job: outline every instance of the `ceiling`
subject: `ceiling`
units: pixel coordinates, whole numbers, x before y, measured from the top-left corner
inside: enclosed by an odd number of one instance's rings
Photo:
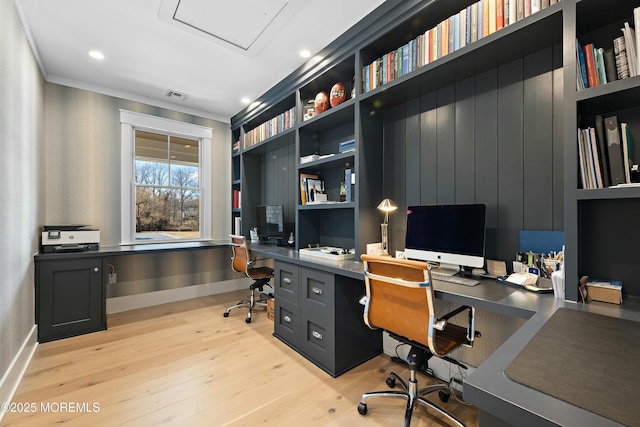
[[[304,48],[314,55],[381,4],[385,0],[217,0],[13,0],[39,65],[47,81],[141,102],[227,122],[245,106],[240,98],[254,100],[307,61],[298,54]],[[96,60],[87,54],[94,49],[104,53],[104,60]],[[176,92],[167,97],[168,90]]]

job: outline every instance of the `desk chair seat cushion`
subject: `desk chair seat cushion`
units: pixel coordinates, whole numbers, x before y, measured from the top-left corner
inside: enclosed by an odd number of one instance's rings
[[[246,273],[248,277],[254,280],[262,279],[263,278],[272,277],[273,275],[274,270],[272,268],[268,267],[257,267],[253,268],[247,269]]]

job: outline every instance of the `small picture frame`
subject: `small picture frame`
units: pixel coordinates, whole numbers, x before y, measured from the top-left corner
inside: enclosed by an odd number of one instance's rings
[[[308,184],[308,180],[317,180],[318,176],[311,174],[300,174],[300,185],[301,201],[301,205],[306,205],[308,200],[310,200],[308,191],[309,187]]]

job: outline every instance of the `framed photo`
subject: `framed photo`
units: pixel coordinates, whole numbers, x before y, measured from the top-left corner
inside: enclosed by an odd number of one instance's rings
[[[307,204],[314,203],[327,200],[326,195],[324,189],[324,182],[316,178],[307,178],[307,192],[306,196]]]
[[[309,192],[308,180],[312,179],[313,180],[317,180],[318,176],[311,174],[300,174],[300,185],[301,201],[301,205],[306,205],[308,200],[310,200],[308,197]]]

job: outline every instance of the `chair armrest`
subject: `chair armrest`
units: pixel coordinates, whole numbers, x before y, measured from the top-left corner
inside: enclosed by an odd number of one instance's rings
[[[449,319],[453,317],[470,308],[469,306],[462,306],[452,311],[439,318],[438,319],[434,324],[434,328],[441,331],[444,330],[445,327]]]

